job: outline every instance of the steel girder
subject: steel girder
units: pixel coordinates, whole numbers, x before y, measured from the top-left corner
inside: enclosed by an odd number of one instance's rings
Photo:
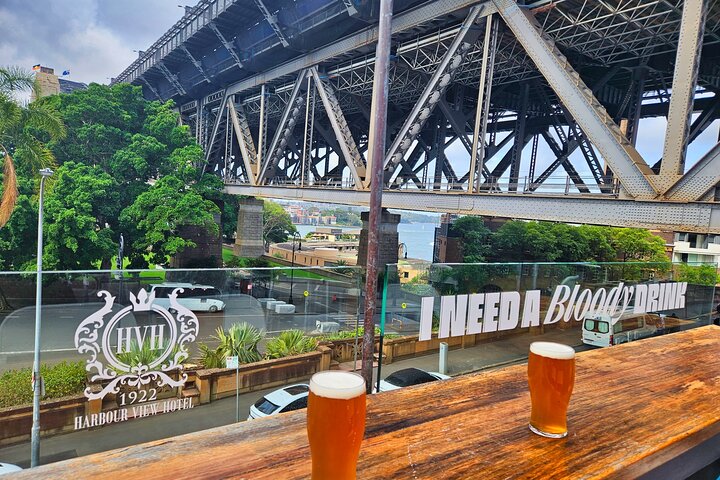
[[[417,102],[422,90],[428,85],[427,77],[438,71],[438,66],[450,48],[460,28],[455,27],[443,28],[434,35],[427,34],[427,30],[419,32],[415,39],[405,36],[398,42],[397,57],[398,66],[393,69],[393,84],[390,92],[393,103],[403,111],[409,105]],[[565,51],[573,66],[586,78],[588,61],[607,59],[611,61],[623,61],[629,54],[628,49],[618,48],[618,39],[622,40],[620,25],[624,22],[628,30],[633,30],[633,35],[639,35],[637,42],[631,39],[630,45],[640,45],[640,38],[647,43],[652,37],[640,32],[643,28],[643,22],[651,22],[672,16],[665,25],[668,29],[662,30],[655,27],[650,28],[649,32],[662,32],[657,36],[660,50],[675,48],[680,25],[678,12],[671,9],[661,15],[647,12],[640,16],[643,11],[639,5],[632,6],[630,2],[622,2],[614,7],[604,3],[600,4],[600,10],[606,10],[607,17],[602,19],[598,16],[595,25],[602,29],[603,21],[612,26],[601,30],[609,32],[606,45],[595,45],[596,58],[590,59],[574,56],[569,52]],[[323,79],[325,84],[332,87],[338,109],[345,118],[345,123],[352,128],[358,154],[363,151],[363,142],[367,141],[362,135],[364,122],[358,122],[363,114],[363,98],[367,98],[372,79],[372,55],[359,58],[353,56],[339,66],[335,63],[327,64],[328,77]],[[543,77],[533,65],[533,60],[527,56],[513,36],[507,30],[498,34],[497,60],[493,63],[499,73],[495,78],[495,87],[492,93],[492,106],[488,114],[491,119],[500,114],[505,123],[496,122],[495,125],[510,124],[513,117],[522,105],[518,96],[513,96],[510,91],[502,92],[502,85],[506,85],[508,80],[514,80]],[[453,112],[449,117],[455,138],[466,138],[474,125],[466,121],[473,115],[467,113],[476,111],[477,101],[468,101],[477,90],[478,78],[482,70],[481,63],[485,42],[479,41],[472,45],[466,56],[463,68],[459,69],[447,91],[447,99],[442,95],[443,110]],[[528,112],[527,129],[535,122],[544,122],[554,128],[558,125],[553,120],[561,121],[562,129],[567,130],[567,144],[571,146],[575,142],[581,147],[587,147],[581,150],[591,169],[596,182],[601,183],[597,176],[601,173],[598,156],[593,153],[593,146],[598,147],[597,141],[589,142],[584,137],[586,126],[581,124],[581,129],[574,123],[575,113],[567,117],[567,111],[559,112],[557,101],[554,96],[546,101],[538,102],[537,95],[532,95],[527,107]],[[276,118],[286,111],[293,84],[284,84],[285,78],[279,77],[272,82],[273,92],[271,97],[258,93],[254,87],[244,92],[240,103],[245,109],[246,116],[255,137],[259,117],[260,105],[264,102],[266,118]],[[427,179],[420,179],[419,171],[432,165],[429,152],[432,148],[424,147],[418,150],[408,150],[399,163],[398,177],[401,183],[411,182],[408,187],[427,185]],[[604,68],[606,78],[604,88],[596,87],[597,97],[607,104],[609,90],[616,99],[610,101],[608,110],[615,114],[618,105],[622,105],[622,95],[626,89],[629,68],[625,66]],[[716,157],[710,153],[702,162],[705,168],[699,168],[703,173],[688,172],[697,180],[686,179],[686,184],[678,183],[666,193],[667,198],[680,201],[682,196],[690,193],[689,184],[698,182],[700,177],[707,178],[700,183],[710,185],[702,194],[692,193],[691,197],[698,195],[706,195],[717,182],[714,176],[708,174],[715,169]],[[647,91],[658,89],[667,93],[659,97],[667,105],[668,77],[667,72],[658,74],[658,64],[648,67]],[[314,158],[308,168],[312,170],[319,157],[326,158],[328,149],[347,159],[340,142],[331,147],[326,136],[322,136],[323,143],[313,139]],[[445,157],[439,152],[436,170],[444,174],[450,183],[463,183],[468,180],[468,175],[459,178],[455,171],[459,167],[452,161],[439,159]],[[572,5],[575,13],[571,17],[580,22],[590,22],[590,18],[585,18],[581,15],[576,15],[579,3],[568,0],[557,4],[547,13],[537,14],[538,18],[556,18],[561,10],[565,15],[572,10],[563,6]],[[331,123],[331,119],[321,115],[316,118],[316,132],[321,129],[337,138],[343,137]],[[458,100],[453,89],[462,85],[474,87],[464,99],[468,104],[464,111],[452,103]],[[281,168],[287,172],[288,176],[296,174],[292,170],[297,164],[298,152],[294,151],[291,159],[283,162]],[[588,46],[589,38],[596,34],[592,32],[581,33],[579,28],[572,40],[578,40],[577,45]],[[658,107],[649,102],[656,101],[654,95],[646,95],[642,113],[659,111]],[[216,116],[218,122],[228,122],[228,118],[214,113],[223,109],[203,107],[203,115]],[[708,111],[702,116],[705,128],[714,119],[715,112]],[[428,126],[420,131],[438,131],[440,126],[429,121]],[[537,131],[534,127],[530,129],[530,137],[536,144]],[[714,26],[706,34],[706,42],[716,34]],[[633,93],[642,102],[642,88],[636,88]],[[337,177],[338,169],[342,166],[333,164],[329,166]],[[567,165],[573,168],[566,156],[560,163],[563,167]],[[587,102],[595,109],[598,102],[588,97]],[[550,32],[557,38],[557,34],[552,32],[552,25],[547,24],[546,33]],[[572,49],[572,41],[567,46],[563,38],[559,43]],[[205,143],[222,145],[219,139]],[[645,50],[639,46],[636,50],[636,56]],[[656,178],[645,178],[651,186]],[[590,76],[588,80],[588,85],[597,83]],[[448,137],[444,136],[438,144],[445,144]],[[563,57],[553,52],[562,64]],[[288,146],[294,146],[296,142],[288,140]],[[713,0],[709,1],[716,11],[717,7]],[[694,125],[690,130],[690,139],[695,129]],[[628,16],[631,20],[622,20],[623,15]],[[336,62],[340,57],[333,57],[331,62]],[[606,159],[607,153],[598,148]],[[430,41],[434,36],[438,40],[434,43]],[[326,149],[318,154],[317,148]],[[591,1],[583,3],[589,5],[595,3]],[[202,125],[214,125],[206,121]],[[269,122],[272,131],[274,121]],[[580,190],[583,184],[576,182]],[[328,174],[323,174],[321,178],[326,179]],[[616,143],[622,144],[621,140],[615,139]],[[563,152],[567,147],[559,146]],[[600,15],[596,12],[587,15]],[[324,164],[327,170],[329,161]],[[403,64],[414,68],[402,67]],[[631,16],[635,11],[639,15]],[[710,19],[708,25],[714,25]],[[572,79],[573,73],[567,73]],[[480,149],[471,147],[471,151]],[[432,178],[432,170],[428,175]],[[265,178],[265,182],[273,180]],[[313,172],[316,177],[320,174]],[[560,98],[564,104],[565,99]],[[563,154],[557,155],[559,159]]]
[[[185,95],[186,91],[178,79],[165,65],[161,60],[155,64],[162,74],[168,81],[176,90],[179,95]]]
[[[684,165],[692,107],[699,65],[700,50],[702,46],[707,8],[707,0],[690,0],[683,3],[682,20],[674,73],[672,94],[670,102],[662,162],[659,176],[656,183],[663,193],[684,173]]]
[[[490,193],[477,193],[471,194],[455,191],[445,193],[386,189],[383,193],[383,206],[387,208],[501,217],[573,223],[603,225],[720,234],[720,203],[698,202],[674,202],[633,199],[625,200],[610,197],[557,195]],[[302,201],[368,206],[369,191],[319,188],[295,188],[284,186],[261,186],[227,185],[227,193],[268,198],[278,198]]]
[[[483,11],[482,7],[473,7],[460,28],[440,63],[428,82],[418,101],[407,118],[386,154],[383,167],[387,172],[395,169],[411,146],[435,107],[442,99],[453,78],[462,65],[466,55],[481,33],[475,23]]]
[[[307,70],[303,70],[299,75],[287,103],[281,119],[277,126],[276,132],[268,150],[266,159],[262,165],[261,172],[257,179],[257,183],[264,183],[269,179],[268,174],[272,174],[277,167],[284,153],[286,145],[290,143],[289,141],[295,126],[305,105],[305,98],[299,94],[302,88],[302,85],[308,74]]]
[[[243,162],[245,177],[251,185],[255,185],[256,181],[254,167],[257,160],[257,154],[247,120],[241,105],[236,109],[234,101],[228,101],[227,105],[234,132],[241,154]]]
[[[185,45],[181,45],[180,48],[187,56],[190,60],[193,65],[195,66],[207,83],[212,83],[208,75],[199,60],[197,60],[187,48]]]
[[[255,4],[260,10],[268,23],[284,47],[290,46],[290,43],[282,28],[278,22],[277,15],[271,13],[265,4],[262,0],[254,0]]]
[[[353,177],[356,188],[362,188],[366,186],[369,180],[366,176],[366,168],[364,159],[359,152],[339,103],[335,95],[332,87],[325,79],[320,76],[316,67],[312,67],[310,71],[321,99],[327,115],[344,157]]]
[[[628,193],[634,197],[643,198],[653,198],[658,194],[648,177],[654,174],[640,155],[619,130],[617,126],[568,62],[564,55],[557,50],[552,39],[539,31],[534,18],[530,13],[520,8],[514,0],[493,0],[500,14],[533,61],[570,113],[578,122],[585,133],[599,150]]]

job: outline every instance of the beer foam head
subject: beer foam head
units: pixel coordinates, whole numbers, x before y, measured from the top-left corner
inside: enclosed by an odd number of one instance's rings
[[[365,380],[359,375],[353,373],[340,371],[323,371],[313,375],[310,380],[310,391],[316,395],[328,398],[347,400],[358,396],[366,392]]]
[[[530,351],[536,355],[543,356],[549,358],[561,360],[567,360],[575,358],[575,352],[573,348],[569,346],[561,344],[549,342],[533,342],[530,346]]]

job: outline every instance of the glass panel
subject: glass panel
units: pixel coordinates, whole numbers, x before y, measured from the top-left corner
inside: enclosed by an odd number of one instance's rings
[[[354,369],[357,352],[361,270],[354,267],[294,268],[56,272],[43,272],[40,345],[45,394],[41,411],[41,464],[126,446],[305,406],[308,391],[307,382],[316,371],[332,368]],[[36,273],[0,272],[0,410],[0,461],[29,466],[32,393],[30,386],[34,347]]]
[[[531,342],[541,340],[567,344],[579,351],[661,335],[709,324],[713,321],[715,264],[673,264],[669,263],[609,263],[437,264],[387,265],[381,319],[379,379],[385,381],[400,369],[415,368],[431,374],[457,375],[524,361]]]

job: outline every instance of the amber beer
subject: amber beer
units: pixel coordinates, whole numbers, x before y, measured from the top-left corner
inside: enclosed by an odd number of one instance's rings
[[[567,436],[567,409],[574,385],[575,371],[575,351],[570,346],[548,342],[535,342],[531,344],[528,362],[528,378],[532,408],[529,427],[531,431],[542,436],[553,438],[561,438]]]
[[[313,375],[310,381],[310,388],[307,412],[307,428],[312,460],[312,480],[330,479],[337,480],[352,480],[356,478],[356,464],[365,429],[366,409],[366,388],[364,378],[354,373],[338,371],[324,371]]]

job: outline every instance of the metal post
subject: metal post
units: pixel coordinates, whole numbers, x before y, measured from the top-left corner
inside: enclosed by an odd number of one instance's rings
[[[486,20],[485,34],[483,44],[483,52],[480,81],[479,80],[478,94],[473,135],[473,142],[468,181],[468,192],[473,193],[475,184],[475,175],[477,170],[477,162],[478,156],[482,164],[485,152],[485,137],[482,138],[482,143],[479,143],[481,130],[480,126],[481,122],[487,123],[487,118],[483,118],[484,104],[488,58],[490,51],[490,38],[492,27],[492,15],[489,15]],[[483,149],[478,152],[478,148]],[[481,172],[476,173],[480,176]],[[487,130],[484,127],[483,131]]]
[[[448,346],[448,342],[440,342],[439,359],[439,373],[446,375],[447,373],[447,368]]]
[[[296,231],[293,235],[292,246],[292,250],[291,273],[291,281],[289,298],[288,303],[293,305],[293,292],[294,278],[295,256],[295,242],[298,235]]]
[[[304,186],[305,178],[307,154],[310,147],[308,144],[308,133],[310,128],[310,100],[312,85],[311,86],[312,76],[308,76],[307,81],[307,94],[306,105],[305,120],[304,135],[302,155],[301,162],[301,176],[300,187]]]
[[[239,406],[239,359],[236,363],[236,423],[240,421]]]
[[[258,147],[257,151],[256,166],[256,178],[259,177],[261,169],[261,164],[264,159],[264,151],[266,139],[266,121],[265,117],[266,91],[266,85],[262,83],[261,90],[261,95],[259,119]]]
[[[377,290],[379,251],[379,224],[382,206],[383,172],[383,161],[385,152],[388,94],[388,76],[391,41],[391,26],[393,6],[393,0],[380,0],[378,39],[374,71],[369,138],[368,161],[371,165],[371,185],[369,207],[367,259],[365,299],[364,334],[362,357],[362,374],[366,383],[367,392],[371,394],[372,386],[375,313]]]
[[[42,287],[42,263],[43,241],[43,219],[44,185],[46,178],[52,175],[53,171],[48,168],[40,170],[41,179],[40,184],[38,214],[37,266],[36,289],[35,324],[34,355],[32,379],[33,397],[33,410],[31,434],[31,467],[35,467],[39,465],[40,450],[40,425],[39,421],[40,409],[40,403],[43,387],[43,382],[40,372],[40,347]]]

